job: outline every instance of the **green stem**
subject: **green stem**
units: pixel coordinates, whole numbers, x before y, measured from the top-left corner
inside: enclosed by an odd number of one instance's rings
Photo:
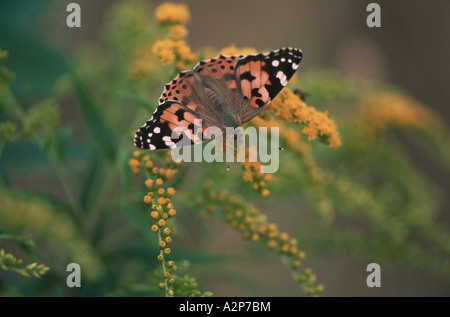
[[[169,297],[168,291],[169,291],[167,283],[167,279],[165,276],[165,274],[167,270],[165,264],[165,260],[163,252],[163,249],[161,249],[160,252],[160,257],[162,257],[162,262],[161,260],[162,265],[163,275],[164,280],[164,284],[165,296],[168,297]],[[157,234],[158,232],[158,242],[160,243],[163,241],[161,233],[161,228],[159,228]]]

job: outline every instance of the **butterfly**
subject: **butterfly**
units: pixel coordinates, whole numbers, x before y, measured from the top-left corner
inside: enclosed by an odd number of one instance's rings
[[[192,71],[183,71],[166,86],[159,99],[159,104],[150,119],[136,131],[134,145],[139,148],[154,150],[173,148],[186,145],[186,142],[180,142],[180,133],[173,133],[181,128],[190,132],[184,135],[190,139],[190,144],[196,144],[210,139],[206,132],[208,127],[217,127],[224,131],[226,127],[236,128],[249,121],[257,115],[270,103],[289,81],[298,68],[302,58],[301,49],[287,47],[265,53],[250,55],[236,55],[228,56],[220,55],[212,59],[198,62]]]

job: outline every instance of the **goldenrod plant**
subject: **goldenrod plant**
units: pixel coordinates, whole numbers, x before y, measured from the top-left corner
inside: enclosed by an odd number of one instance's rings
[[[321,255],[337,253],[404,267],[414,267],[450,280],[450,231],[437,220],[443,189],[430,180],[409,156],[404,140],[421,149],[447,174],[450,169],[450,132],[437,114],[399,89],[379,84],[367,83],[330,71],[300,72],[263,111],[245,126],[279,127],[280,148],[280,169],[274,173],[261,173],[261,162],[249,161],[250,148],[244,161],[230,164],[223,162],[175,162],[169,150],[147,151],[133,147],[135,130],[155,111],[163,87],[181,71],[192,68],[200,60],[223,54],[252,54],[261,50],[224,43],[222,48],[191,49],[188,39],[188,24],[191,13],[186,5],[167,2],[155,7],[144,1],[132,0],[113,4],[100,34],[102,42],[99,46],[80,47],[57,72],[57,79],[43,97],[20,98],[14,94],[15,69],[7,67],[9,48],[7,44],[0,49],[0,295],[51,296],[214,296],[210,277],[236,284],[256,295],[286,294],[225,265],[250,263],[254,267],[266,262],[276,262],[298,285],[298,291],[290,296],[318,296],[326,292],[327,282],[314,272]],[[79,263],[83,286],[72,288],[66,285],[68,263]],[[82,122],[72,122],[73,107],[80,116]],[[227,244],[245,252],[222,251]],[[37,281],[27,276],[41,277]]]

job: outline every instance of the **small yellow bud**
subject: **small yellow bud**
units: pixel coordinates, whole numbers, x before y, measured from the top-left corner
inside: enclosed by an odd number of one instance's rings
[[[151,169],[153,166],[153,162],[149,160],[145,162],[145,166],[147,169]]]
[[[159,170],[159,174],[162,176],[164,176],[166,172],[166,169],[164,168],[160,168]]]
[[[267,231],[267,226],[263,225],[261,225],[258,229],[259,234],[264,235]]]
[[[162,217],[165,221],[168,217],[168,214],[167,213],[163,213]]]
[[[270,195],[270,191],[267,189],[263,189],[261,193],[263,197],[266,197]]]
[[[270,223],[268,226],[269,231],[276,232],[278,231],[278,225],[275,223]]]
[[[164,260],[164,256],[161,254],[160,253],[157,257],[157,258],[159,261],[163,261]]]
[[[157,174],[159,170],[157,167],[154,167],[152,170],[152,174]]]
[[[164,241],[160,241],[159,244],[159,246],[162,250],[166,245],[166,243]]]
[[[169,261],[168,260],[167,265],[170,269],[171,266],[172,268],[175,263],[174,262],[174,261]]]
[[[170,236],[165,238],[165,242],[168,244],[172,242],[172,238]]]
[[[159,178],[156,180],[156,185],[159,186],[161,186],[163,183],[163,179]]]
[[[158,202],[159,205],[164,205],[166,203],[166,199],[164,197],[160,197],[157,202]]]
[[[172,217],[176,215],[176,210],[174,209],[170,209],[168,213],[171,217]]]
[[[165,248],[163,252],[164,252],[165,255],[167,255],[171,253],[171,249],[169,248]]]
[[[299,260],[295,260],[294,262],[293,260],[292,267],[293,268],[295,268],[293,269],[300,267],[301,263],[301,261]]]
[[[173,276],[172,278],[168,279],[168,281],[166,281],[170,284],[173,284],[175,280],[174,280]]]
[[[153,232],[157,232],[158,230],[158,226],[154,225],[152,225],[151,229]]]
[[[171,233],[171,229],[169,228],[164,228],[162,234],[163,232],[163,235],[167,236]]]
[[[163,278],[168,278],[170,276],[170,272],[166,272],[168,271],[164,272],[163,276],[165,277]]]
[[[281,247],[281,251],[284,253],[288,253],[289,251],[289,246],[285,244],[284,243]]]
[[[147,188],[151,188],[153,185],[154,181],[151,179],[147,179],[145,182],[145,184]]]
[[[323,291],[324,289],[324,285],[320,284],[316,286],[316,292],[319,293]]]
[[[164,188],[160,188],[158,191],[158,195],[161,196],[163,196],[165,193],[165,189]]]
[[[252,241],[254,242],[258,242],[260,239],[259,235],[256,233],[254,233],[251,238]]]
[[[139,167],[140,163],[139,160],[138,160],[134,158],[130,158],[128,162],[129,162],[129,166],[132,168]]]
[[[166,177],[168,179],[172,179],[175,175],[175,170],[171,169],[167,169],[166,172],[165,178]]]
[[[166,223],[164,219],[160,219],[158,222],[158,226],[160,227],[164,227]]]
[[[153,211],[151,212],[151,216],[154,220],[155,219],[159,218],[159,213],[157,211]]]
[[[172,290],[168,290],[167,293],[169,296],[174,296],[174,291]]]
[[[162,289],[166,288],[165,287],[165,284],[161,282],[161,283],[158,284],[158,286]]]
[[[269,240],[268,244],[267,245],[270,249],[274,249],[277,245],[276,241],[274,240]]]
[[[176,191],[175,190],[173,187],[169,187],[167,190],[167,195],[170,197],[174,195]]]
[[[289,239],[289,234],[285,232],[281,232],[283,233],[280,233],[280,241],[285,242],[287,242]]]
[[[146,195],[145,195],[143,200],[144,202],[144,203],[148,204],[152,202],[152,198],[150,196]]]

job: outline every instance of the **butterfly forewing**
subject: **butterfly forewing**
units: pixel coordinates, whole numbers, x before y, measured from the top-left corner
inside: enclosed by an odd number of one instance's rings
[[[270,103],[293,76],[298,67],[302,57],[302,53],[299,49],[291,48],[284,48],[264,54],[249,55],[239,60],[236,64],[236,72],[237,84],[241,89],[243,97],[248,99],[250,107],[245,117],[242,118],[242,122],[248,121],[261,111],[268,103]]]

